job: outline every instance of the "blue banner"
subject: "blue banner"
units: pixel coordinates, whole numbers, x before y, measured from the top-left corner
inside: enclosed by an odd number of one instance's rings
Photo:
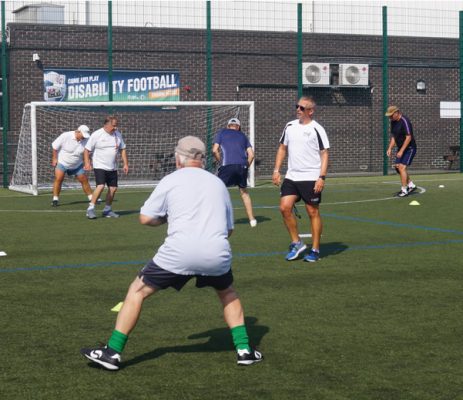
[[[50,68],[44,70],[44,101],[76,101],[80,102],[109,101],[109,92],[108,71],[96,69],[62,69]],[[144,71],[114,70],[112,75],[113,101],[179,101],[180,90],[179,71]]]

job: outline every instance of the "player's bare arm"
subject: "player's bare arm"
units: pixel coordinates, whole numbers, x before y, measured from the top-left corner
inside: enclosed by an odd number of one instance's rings
[[[272,175],[272,181],[274,185],[279,186],[281,182],[281,178],[280,169],[283,162],[287,154],[287,148],[284,144],[280,144],[278,149],[277,152],[274,169]]]
[[[388,157],[391,157],[393,147],[395,146],[395,139],[393,138],[391,138],[388,148],[386,153]]]
[[[127,175],[129,170],[127,154],[126,149],[122,149],[121,152],[121,156],[123,163],[123,170],[126,175]]]
[[[319,193],[320,191],[321,193],[324,188],[325,182],[325,178],[327,173],[329,154],[328,149],[325,149],[320,152],[321,158],[321,163],[320,176],[315,183],[314,190],[314,192]]]
[[[84,149],[83,157],[84,159],[84,170],[90,171],[92,169],[90,161],[90,153],[88,149]]]
[[[221,162],[220,151],[220,147],[218,143],[214,143],[212,148],[212,152],[214,157],[218,164],[219,163]]]
[[[247,161],[249,167],[252,163],[255,157],[253,149],[250,147],[249,146],[246,150],[247,154]]]
[[[58,163],[58,151],[54,149],[53,150],[52,154],[52,158],[51,165],[55,168]]]
[[[154,227],[162,225],[166,223],[167,223],[167,216],[161,217],[153,217],[141,214],[140,213],[139,220],[142,225],[154,226]]]

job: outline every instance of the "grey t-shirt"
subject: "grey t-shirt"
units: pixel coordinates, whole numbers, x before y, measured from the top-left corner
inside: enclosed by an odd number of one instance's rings
[[[179,169],[163,178],[142,207],[140,213],[150,217],[163,217],[167,215],[168,221],[167,237],[153,258],[154,262],[162,268],[174,273],[184,275],[196,275],[194,274],[217,276],[225,273],[230,269],[232,256],[228,239],[228,231],[233,228],[233,211],[229,193],[222,181],[214,175],[200,168],[187,167]]]

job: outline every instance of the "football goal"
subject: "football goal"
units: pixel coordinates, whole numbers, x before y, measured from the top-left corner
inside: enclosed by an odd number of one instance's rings
[[[215,133],[226,126],[229,119],[235,117],[240,119],[242,125],[241,130],[247,134],[251,144],[254,148],[254,101],[236,101],[198,102],[33,102],[24,107],[16,157],[9,189],[37,195],[42,191],[48,191],[53,187],[54,171],[51,165],[52,155],[51,143],[63,132],[76,130],[79,125],[86,124],[92,132],[102,127],[106,115],[115,115],[118,119],[118,126],[126,143],[129,162],[129,175],[119,172],[119,187],[153,186],[165,175],[175,170],[175,160],[174,149],[178,140],[185,135],[193,135],[202,139],[207,146],[206,167],[210,172],[215,172],[217,168],[211,151]],[[73,178],[66,177],[62,188],[80,188],[80,184]],[[249,170],[249,186],[254,187],[254,163]],[[89,172],[89,178],[93,185],[93,173]]]

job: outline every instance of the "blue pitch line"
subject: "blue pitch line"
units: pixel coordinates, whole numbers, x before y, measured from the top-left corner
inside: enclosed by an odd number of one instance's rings
[[[74,269],[86,267],[94,267],[117,266],[122,266],[140,264],[144,265],[146,263],[146,259],[145,261],[136,261],[114,262],[104,262],[83,264],[67,265],[44,266],[22,267],[4,269],[0,269],[0,272],[10,272],[31,271],[40,271],[58,269]]]
[[[459,235],[463,235],[463,232],[457,230],[440,228],[418,225],[408,224],[391,222],[389,221],[383,221],[366,218],[353,217],[336,215],[337,214],[322,213],[322,216],[336,219],[343,220],[358,222],[362,222],[371,223],[379,225],[385,225],[389,226],[406,228],[419,229],[428,231],[432,231],[444,233],[453,233]]]
[[[0,269],[0,273],[34,271],[58,270],[63,269],[75,269],[89,267],[108,267],[134,265],[144,265],[148,260],[144,260],[142,261],[107,262],[67,265],[41,266]],[[330,253],[335,253],[338,251],[373,250],[378,249],[403,248],[431,246],[438,245],[459,244],[463,244],[463,239],[457,239],[455,240],[448,240],[428,242],[401,243],[393,244],[363,245],[334,248],[330,249]],[[256,257],[266,257],[286,254],[286,252],[262,252],[258,253],[239,253],[234,255],[233,258]]]

